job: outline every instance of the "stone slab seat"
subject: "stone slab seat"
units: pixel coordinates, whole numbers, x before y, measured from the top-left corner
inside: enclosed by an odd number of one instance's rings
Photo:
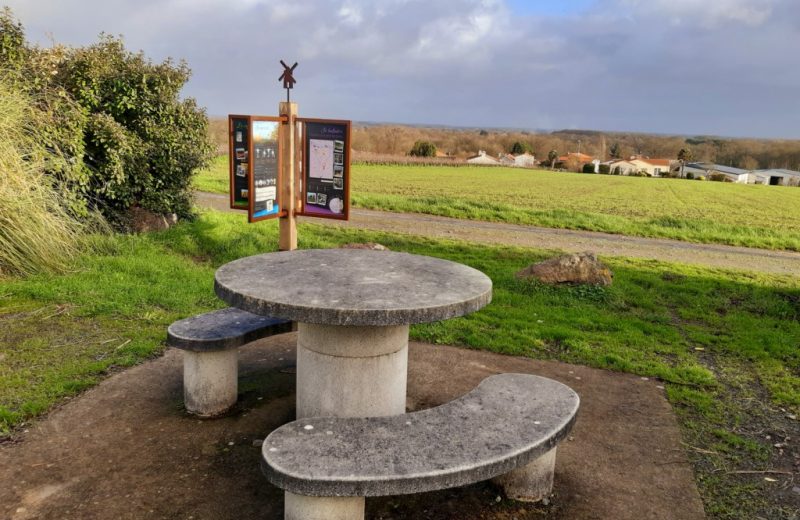
[[[238,375],[237,348],[253,341],[292,330],[292,321],[253,314],[236,308],[226,308],[179,320],[170,325],[167,332],[167,345],[184,350],[184,398],[187,411],[196,415],[207,417],[222,414],[235,404],[238,391],[237,379]]]
[[[502,374],[489,377],[468,394],[438,407],[401,415],[365,418],[305,418],[285,425],[272,432],[262,444],[262,469],[270,483],[287,491],[286,518],[321,518],[327,515],[338,518],[357,518],[363,508],[363,501],[351,507],[352,515],[334,515],[338,499],[320,498],[317,506],[311,497],[353,497],[380,496],[423,492],[459,486],[497,477],[502,486],[506,475],[531,467],[535,475],[510,479],[537,489],[512,491],[512,498],[542,499],[550,492],[556,445],[567,436],[574,423],[579,405],[579,396],[564,384],[542,377],[524,374]]]

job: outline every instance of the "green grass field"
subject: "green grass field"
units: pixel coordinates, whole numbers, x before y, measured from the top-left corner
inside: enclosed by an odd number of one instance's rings
[[[637,236],[670,238],[680,240],[800,251],[800,188],[745,185],[714,182],[579,174],[492,167],[384,166],[354,165],[352,169],[352,198],[354,206],[390,211],[423,213],[460,218],[561,228],[598,231]],[[227,156],[216,158],[211,168],[198,175],[194,184],[199,190],[228,193]]]
[[[680,419],[711,518],[782,518],[782,509],[767,498],[768,485],[761,478],[735,474],[737,470],[761,471],[781,463],[762,431],[780,431],[785,413],[800,411],[800,278],[714,270],[639,260],[606,259],[616,276],[613,287],[554,287],[516,280],[514,272],[546,255],[543,251],[472,245],[465,243],[334,228],[305,224],[300,226],[300,247],[333,247],[350,241],[377,241],[397,250],[445,258],[473,266],[490,276],[494,284],[494,301],[481,311],[459,319],[412,327],[412,339],[536,358],[556,359],[661,379]],[[277,222],[247,225],[241,215],[208,212],[192,223],[186,223],[159,234],[105,237],[69,274],[0,281],[0,434],[22,425],[60,401],[92,385],[115,370],[162,353],[167,325],[174,320],[224,305],[213,295],[213,271],[221,264],[239,257],[277,249]]]

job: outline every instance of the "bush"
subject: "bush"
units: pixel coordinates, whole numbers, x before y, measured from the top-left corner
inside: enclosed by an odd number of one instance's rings
[[[606,164],[600,164],[599,166],[598,173],[603,174],[610,174],[611,170],[610,165]]]
[[[695,178],[693,173],[691,172],[687,172],[685,176],[686,179],[693,180]]]
[[[722,182],[726,182],[727,178],[724,174],[718,173],[711,173],[707,176],[709,181]]]
[[[19,79],[15,84],[37,98],[43,110],[55,120],[42,137],[49,147],[61,152],[69,160],[48,162],[46,170],[72,191],[75,212],[85,214],[88,208],[99,208],[113,223],[123,224],[131,207],[139,206],[157,213],[176,213],[184,218],[191,215],[190,179],[195,172],[206,165],[212,150],[207,131],[208,122],[205,112],[191,99],[180,100],[179,93],[191,74],[188,66],[182,62],[176,64],[169,59],[156,65],[142,54],[127,51],[120,39],[102,35],[98,43],[82,48],[55,47],[48,49],[29,47],[16,36],[21,28],[6,10],[0,16],[0,42],[7,42],[9,33],[14,46],[23,48],[13,52],[0,43],[0,66],[13,71]]]
[[[516,155],[533,152],[530,145],[526,143],[519,141],[514,142],[509,151],[509,153]]]
[[[612,175],[620,175],[622,174],[621,167],[618,166],[613,169]]]
[[[435,157],[437,150],[436,146],[432,143],[427,141],[416,141],[409,153],[411,156],[418,157]]]
[[[595,171],[594,164],[590,163],[587,163],[583,165],[582,170],[583,173],[595,173]]]
[[[705,176],[701,176],[703,175],[696,177],[696,180],[700,181],[704,181],[706,180]]]

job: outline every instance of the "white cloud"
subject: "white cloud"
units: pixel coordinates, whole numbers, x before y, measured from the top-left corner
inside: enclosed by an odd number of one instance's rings
[[[733,22],[753,26],[759,26],[765,23],[772,14],[776,0],[622,0],[622,5],[632,8],[636,12],[653,17],[664,17],[674,24],[679,25],[701,25],[707,27],[716,27],[726,23]]]
[[[281,94],[278,59],[300,62],[293,98],[301,102],[303,115],[367,120],[520,127],[564,126],[730,134],[796,134],[800,108],[795,98],[800,85],[800,54],[786,51],[800,47],[800,3],[796,0],[598,0],[585,12],[555,16],[517,12],[504,0],[84,0],[5,0],[23,21],[31,37],[47,45],[45,34],[52,33],[56,41],[81,45],[94,41],[98,33],[124,34],[129,47],[159,59],[169,56],[187,59],[195,74],[186,90],[214,114],[241,112],[269,113]]]

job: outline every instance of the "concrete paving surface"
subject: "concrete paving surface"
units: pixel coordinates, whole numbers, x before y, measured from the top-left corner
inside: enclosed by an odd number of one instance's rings
[[[201,421],[185,414],[182,405],[181,352],[171,348],[164,356],[110,377],[95,388],[61,406],[0,448],[0,519],[134,519],[145,518],[220,519],[281,519],[284,493],[268,484],[259,469],[260,444],[269,432],[294,418],[294,358],[296,333],[264,339],[240,349],[240,404],[227,418]],[[547,504],[528,505],[500,498],[498,488],[486,482],[452,490],[367,499],[367,519],[598,519],[629,520],[652,519],[699,520],[705,517],[675,418],[658,381],[583,367],[449,347],[411,343],[409,356],[408,409],[417,410],[441,404],[468,392],[489,375],[506,372],[531,373],[552,378],[571,386],[581,397],[581,408],[572,435],[559,446],[554,491]]]

